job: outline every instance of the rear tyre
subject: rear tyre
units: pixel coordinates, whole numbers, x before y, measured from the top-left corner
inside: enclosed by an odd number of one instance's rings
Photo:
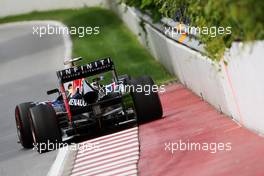
[[[28,114],[29,114],[29,109],[34,106],[31,101],[26,103],[23,103],[16,106],[15,111],[15,118],[16,122],[17,132],[18,137],[21,144],[24,148],[32,148],[33,146],[33,140],[31,131],[30,126]]]
[[[138,123],[143,123],[151,121],[157,119],[161,118],[163,114],[162,107],[159,97],[158,93],[157,91],[153,91],[154,82],[151,77],[147,76],[142,76],[137,79],[131,78],[133,79],[129,80],[129,84],[134,86],[135,90],[135,91],[132,92],[131,93],[133,100],[135,109],[137,116]],[[136,91],[138,87],[139,85],[142,89],[142,91]]]
[[[41,153],[57,149],[58,145],[61,141],[61,135],[57,122],[57,117],[55,112],[53,108],[50,106],[46,104],[41,104],[39,105],[34,107],[30,109],[30,120],[31,128],[34,144],[37,148],[37,152]]]

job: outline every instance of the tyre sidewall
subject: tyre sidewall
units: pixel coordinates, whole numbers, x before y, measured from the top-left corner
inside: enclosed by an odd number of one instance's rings
[[[30,108],[34,106],[32,103],[33,102],[25,102],[27,103],[23,103],[16,106],[15,111],[15,116],[16,124],[17,126],[19,122],[20,129],[16,129],[20,131],[20,135],[18,134],[19,139],[21,144],[24,148],[32,148],[33,146],[33,140],[31,131],[30,127],[29,118],[29,112]]]
[[[40,153],[52,150],[57,149],[57,145],[61,142],[61,135],[60,131],[58,127],[56,114],[53,108],[50,106],[46,104],[41,104],[39,105],[34,107],[30,109],[31,129],[33,135],[35,139],[34,141],[34,145],[37,146],[37,149],[39,153]]]

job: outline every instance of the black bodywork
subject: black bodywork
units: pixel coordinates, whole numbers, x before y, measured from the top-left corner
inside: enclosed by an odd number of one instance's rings
[[[155,82],[148,76],[143,76],[136,78],[132,78],[127,75],[118,76],[113,61],[109,58],[105,58],[80,66],[74,66],[74,62],[80,60],[80,58],[76,58],[69,61],[72,65],[68,68],[63,70],[57,71],[57,75],[59,84],[59,89],[47,90],[47,94],[59,93],[57,97],[54,101],[36,102],[28,102],[17,105],[15,111],[15,117],[18,136],[20,142],[24,148],[30,148],[38,144],[43,144],[48,145],[67,141],[77,136],[97,133],[109,129],[114,130],[121,126],[134,125],[151,121],[162,117],[162,108],[158,93],[153,91],[145,92],[147,90],[139,91],[123,89],[126,86],[137,87],[138,85],[142,87],[146,86],[153,87]],[[107,74],[105,77],[101,74]]]
[[[61,130],[63,139],[67,140],[67,139],[77,135],[93,132],[99,129],[113,128],[114,127],[130,123],[136,123],[136,116],[134,112],[132,107],[126,107],[127,103],[125,103],[125,99],[129,101],[129,94],[126,92],[118,91],[108,92],[107,94],[103,84],[99,89],[94,89],[92,85],[86,82],[91,88],[93,90],[87,93],[82,93],[78,101],[84,101],[86,106],[78,106],[68,105],[71,100],[67,95],[64,85],[64,83],[69,82],[80,79],[89,77],[107,72],[112,72],[112,84],[117,85],[125,84],[127,76],[119,77],[118,78],[114,64],[110,58],[106,58],[104,59],[98,60],[85,65],[73,67],[66,69],[58,71],[57,74],[60,88],[59,93],[61,99],[51,103],[55,110],[58,105],[60,101],[63,100],[63,107],[56,111],[58,118],[58,124]],[[100,96],[94,95],[95,94],[105,94]]]

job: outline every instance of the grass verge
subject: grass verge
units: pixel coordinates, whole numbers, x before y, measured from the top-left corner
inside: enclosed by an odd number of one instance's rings
[[[82,56],[84,59],[80,64],[86,63],[95,59],[98,58],[109,56],[113,59],[119,74],[128,74],[132,76],[149,75],[159,84],[175,79],[172,75],[167,72],[164,67],[160,64],[150,55],[146,49],[142,47],[135,37],[115,14],[111,11],[97,7],[86,8],[75,10],[61,10],[41,12],[33,12],[28,14],[16,16],[12,16],[0,19],[0,23],[30,20],[55,20],[60,21],[69,27],[86,27],[90,26],[93,27],[100,26],[100,35],[86,35],[82,38],[77,35],[73,35],[71,36],[73,43],[73,56],[76,57]]]

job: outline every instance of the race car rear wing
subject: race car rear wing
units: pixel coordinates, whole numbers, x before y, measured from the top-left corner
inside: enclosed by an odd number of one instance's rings
[[[106,58],[104,59],[98,60],[87,64],[85,65],[74,67],[58,71],[57,70],[57,75],[60,81],[63,83],[91,76],[105,72],[109,71],[114,70],[114,65],[111,59],[110,58]]]

